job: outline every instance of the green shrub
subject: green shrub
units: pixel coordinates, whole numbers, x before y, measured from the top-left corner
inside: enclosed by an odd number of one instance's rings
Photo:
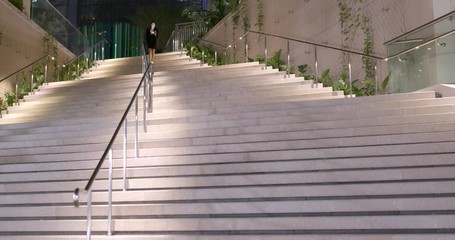
[[[7,93],[5,94],[6,100],[7,107],[8,106],[13,106],[13,105],[15,102],[15,94],[11,93]]]
[[[24,9],[23,2],[23,0],[9,0],[9,2],[15,6],[15,7],[21,11],[25,10]]]

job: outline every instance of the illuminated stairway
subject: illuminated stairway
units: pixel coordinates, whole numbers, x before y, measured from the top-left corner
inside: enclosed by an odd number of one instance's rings
[[[455,125],[454,98],[434,98],[434,92],[427,92],[348,99],[338,93],[295,77],[283,78],[284,74],[253,63],[208,68],[177,54],[165,54],[157,56],[154,83],[154,112],[148,119],[148,133],[140,133],[140,159],[129,158],[129,191],[121,191],[122,146],[120,140],[114,145],[114,236],[107,238],[107,169],[102,169],[94,185],[93,202],[93,239],[173,239],[177,240],[266,239],[308,239],[313,240],[356,239],[415,239],[419,240],[452,239],[455,233],[454,220]],[[55,83],[44,87],[0,120],[0,239],[85,239],[86,219],[85,197],[82,195],[82,207],[72,207],[71,195],[74,188],[83,187],[91,174],[142,75],[139,58],[106,61],[79,81]],[[134,156],[132,140],[128,156]],[[129,133],[135,129],[131,123]]]

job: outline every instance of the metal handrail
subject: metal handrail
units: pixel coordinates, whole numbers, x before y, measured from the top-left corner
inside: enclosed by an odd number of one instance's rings
[[[449,36],[455,34],[455,30],[453,30],[451,31],[446,33],[442,35],[428,40],[418,45],[402,51],[387,58],[385,60],[389,61],[388,60],[396,58],[404,54],[411,52],[420,48],[428,44],[438,41],[438,40]]]
[[[315,79],[314,79],[316,87],[318,87],[317,81],[318,71],[317,48],[318,47],[340,51],[345,53],[359,55],[359,56],[371,58],[379,60],[388,60],[386,57],[375,55],[366,54],[361,52],[329,45],[315,42],[309,41],[288,37],[267,33],[250,30],[247,30],[241,37],[235,40],[228,46],[224,46],[220,44],[214,43],[208,40],[200,39],[201,40],[211,44],[221,46],[225,48],[226,50],[233,47],[235,50],[236,44],[239,40],[243,40],[246,35],[250,33],[262,35],[266,37],[265,42],[265,59],[268,59],[267,36],[280,39],[287,40],[288,55],[287,56],[287,69],[285,77],[291,78],[290,77],[291,68],[290,63],[291,59],[290,52],[290,41],[306,44],[314,46],[315,50]],[[353,96],[352,89],[352,69],[351,62],[349,62],[348,67],[349,74],[350,94],[351,98]],[[376,75],[375,77],[376,85],[378,80]],[[248,47],[246,45],[246,51],[248,51]],[[375,73],[377,69],[375,66]]]
[[[398,40],[399,39],[406,37],[422,30],[423,29],[427,28],[429,26],[433,25],[446,19],[447,18],[452,16],[455,15],[455,10],[454,10],[438,18],[431,21],[412,30],[403,34],[388,41],[384,43],[384,45],[388,45]]]
[[[143,69],[144,73],[127,107],[108,144],[90,178],[84,188],[85,191],[88,192],[87,208],[87,239],[91,240],[91,212],[92,190],[92,186],[107,156],[109,155],[109,185],[108,189],[109,193],[108,198],[108,235],[112,236],[112,184],[113,172],[112,147],[122,127],[124,127],[123,152],[123,191],[126,191],[127,149],[127,116],[129,113],[134,102],[135,104],[135,121],[136,123],[135,128],[136,132],[135,139],[135,154],[137,158],[139,156],[138,147],[138,94],[143,84],[144,86],[144,104],[143,108],[144,114],[144,132],[147,132],[146,124],[147,120],[146,114],[153,111],[152,103],[153,87],[153,69],[151,64],[147,60],[147,58],[144,53],[143,58]],[[73,203],[75,207],[79,207],[79,200],[80,188],[75,188],[73,195]]]
[[[46,55],[35,61],[29,64],[13,73],[2,79],[0,81],[1,82],[21,72],[37,63],[49,57],[53,57],[51,55],[47,54]]]
[[[347,49],[333,46],[326,44],[325,44],[309,41],[293,38],[282,36],[272,34],[268,33],[260,32],[249,30],[247,32],[273,37],[291,41],[307,44],[319,47],[327,48],[329,49],[336,50],[348,53],[350,53],[366,57],[368,57],[381,60],[385,60],[387,58],[386,57],[375,55],[364,54],[364,53]]]
[[[84,190],[88,191],[91,187],[101,167],[105,160],[105,159],[109,152],[124,122],[137,96],[147,75],[152,69],[151,64],[148,64],[146,71],[143,75],[143,76],[139,84],[134,93],[132,98],[129,103],[120,121],[115,130],[113,135],[104,152],[101,158],[93,172],[84,189]]]

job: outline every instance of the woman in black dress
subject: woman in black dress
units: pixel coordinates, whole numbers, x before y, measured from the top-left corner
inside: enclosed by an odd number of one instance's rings
[[[148,27],[145,34],[146,38],[146,40],[149,56],[149,60],[152,65],[154,63],[155,51],[157,43],[158,31],[155,21],[151,21],[149,29]]]

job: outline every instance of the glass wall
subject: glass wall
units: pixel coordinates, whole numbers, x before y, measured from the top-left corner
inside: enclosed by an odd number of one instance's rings
[[[391,91],[395,93],[410,92],[430,87],[439,84],[455,84],[455,69],[453,65],[455,61],[455,27],[454,14],[453,12],[445,16],[415,30],[403,36],[386,43],[388,50],[389,59],[388,61],[390,76]]]
[[[95,44],[102,40],[106,40],[104,54],[104,59],[118,58],[139,56],[142,55],[143,30],[136,26],[128,23],[94,23],[92,24],[80,27],[81,32],[86,36],[90,44],[91,45]]]
[[[46,0],[32,0],[31,9],[31,19],[48,33],[52,36],[61,44],[74,54],[78,55],[84,52],[88,47],[88,42],[84,35],[76,28],[63,16]]]

